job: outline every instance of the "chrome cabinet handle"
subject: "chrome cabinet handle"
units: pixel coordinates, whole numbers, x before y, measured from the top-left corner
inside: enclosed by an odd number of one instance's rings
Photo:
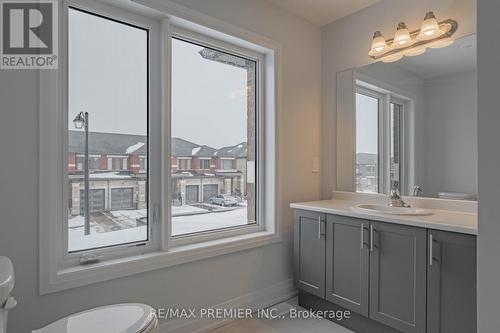
[[[322,234],[321,232],[321,228],[322,220],[320,215],[318,218],[318,239],[321,239]]]
[[[429,234],[429,266],[432,266],[433,264],[433,235],[431,234]]]
[[[374,250],[374,228],[372,224],[370,224],[370,252],[373,252]]]
[[[364,224],[361,224],[361,235],[360,248],[363,249],[364,247]]]

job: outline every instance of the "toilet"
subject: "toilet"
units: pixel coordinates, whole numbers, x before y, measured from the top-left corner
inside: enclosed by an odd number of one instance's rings
[[[90,332],[97,333],[157,333],[158,321],[153,308],[148,305],[137,303],[123,303],[103,306],[76,313],[58,320],[42,328],[32,331],[32,333],[86,333]],[[8,310],[12,309],[16,304],[15,299],[9,295],[14,287],[14,272],[12,263],[9,258],[0,256],[0,333],[7,333],[7,316]]]
[[[157,333],[157,319],[152,308],[148,305],[136,303],[124,303],[99,307],[73,314],[58,320],[40,329],[32,331],[32,333],[86,333],[90,332],[103,333]]]
[[[7,325],[7,315],[9,310],[15,307],[17,303],[14,298],[9,295],[14,287],[14,272],[12,263],[9,258],[0,255],[0,333],[6,333]]]

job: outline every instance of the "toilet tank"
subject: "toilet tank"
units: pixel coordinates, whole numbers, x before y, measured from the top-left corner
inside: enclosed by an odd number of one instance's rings
[[[14,287],[14,271],[12,263],[10,259],[6,257],[0,255],[0,308],[2,308],[9,297],[11,292]]]

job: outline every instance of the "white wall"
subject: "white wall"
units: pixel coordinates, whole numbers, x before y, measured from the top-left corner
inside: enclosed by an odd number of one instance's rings
[[[279,122],[279,183],[281,219],[284,235],[283,243],[191,263],[42,296],[38,295],[37,155],[38,97],[37,72],[32,70],[0,70],[0,162],[0,254],[12,257],[16,270],[16,286],[14,292],[19,304],[9,315],[9,332],[22,333],[46,324],[65,315],[91,307],[110,303],[131,301],[148,303],[155,307],[194,306],[200,307],[214,305],[292,278],[292,249],[291,245],[292,211],[288,207],[289,201],[313,200],[319,198],[320,180],[318,175],[311,172],[311,157],[320,155],[321,36],[320,29],[261,0],[178,0],[179,3],[280,42],[283,46],[282,81],[282,111]]]
[[[499,143],[500,137],[499,87],[500,67],[497,62],[500,58],[500,46],[496,43],[490,43],[497,37],[500,30],[500,21],[498,16],[500,12],[500,2],[495,0],[480,0],[478,4],[478,148],[478,171],[479,177],[478,186],[479,208],[478,267],[478,333],[498,332],[500,325],[499,307],[500,293],[499,283],[500,279],[500,216],[499,212],[500,202],[500,178],[498,174],[500,162]]]
[[[425,82],[426,112],[426,131],[427,143],[426,147],[427,165],[425,178],[424,191],[426,195],[437,196],[438,191],[446,191],[477,194],[477,95],[476,74],[475,70],[435,78]]]
[[[331,192],[336,186],[336,95],[336,76],[337,72],[366,65],[372,61],[367,54],[370,47],[373,33],[378,29],[388,38],[393,36],[397,22],[405,21],[411,30],[419,27],[427,10],[433,10],[439,18],[452,18],[458,21],[459,26],[455,36],[457,38],[474,33],[476,29],[475,0],[421,0],[417,1],[384,0],[359,12],[341,19],[322,28],[323,52],[323,76],[322,113],[321,123],[322,129],[322,198],[331,198]]]

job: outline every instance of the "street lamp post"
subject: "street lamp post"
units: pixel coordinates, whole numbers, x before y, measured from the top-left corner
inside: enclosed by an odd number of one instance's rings
[[[85,223],[84,224],[84,234],[89,236],[90,232],[90,208],[89,193],[90,189],[89,182],[89,153],[88,149],[89,143],[88,144],[89,130],[89,117],[88,112],[80,112],[73,120],[75,128],[80,129],[84,128],[85,137],[84,152],[84,195],[85,199],[84,214]]]

